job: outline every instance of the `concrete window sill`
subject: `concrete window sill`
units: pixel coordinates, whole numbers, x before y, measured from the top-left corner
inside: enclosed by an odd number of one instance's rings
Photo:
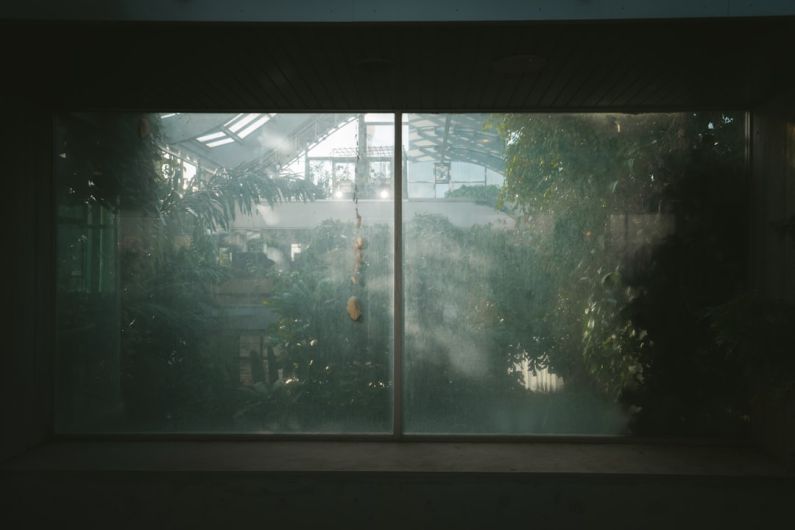
[[[0,465],[0,469],[9,471],[199,471],[281,473],[388,473],[430,474],[441,473],[554,474],[733,477],[789,477],[794,476],[753,447],[702,445],[652,445],[629,443],[549,443],[545,442],[495,443],[423,442],[279,441],[59,441],[42,445]]]

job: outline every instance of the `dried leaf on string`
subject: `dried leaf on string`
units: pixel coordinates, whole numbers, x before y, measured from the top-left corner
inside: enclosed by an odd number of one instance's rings
[[[347,311],[350,317],[353,321],[357,321],[361,318],[362,314],[360,303],[357,297],[351,296],[347,302]]]

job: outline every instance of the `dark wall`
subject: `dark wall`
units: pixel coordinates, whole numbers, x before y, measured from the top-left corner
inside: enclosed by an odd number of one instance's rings
[[[4,319],[9,346],[2,351],[2,435],[0,458],[18,453],[46,438],[50,430],[53,334],[53,213],[50,181],[52,115],[59,110],[101,109],[168,109],[221,110],[244,109],[302,110],[415,109],[480,111],[499,110],[639,110],[693,108],[706,105],[724,108],[763,108],[765,102],[784,97],[795,86],[788,45],[795,20],[783,19],[579,23],[381,24],[306,25],[0,23],[0,48],[4,54],[0,101],[4,111],[0,127],[0,150],[7,184],[3,217],[8,236],[5,252],[8,318]],[[769,233],[758,265],[765,270],[759,278],[776,283],[793,258]],[[495,60],[513,53],[535,53],[543,60],[541,70],[516,74],[494,71]],[[760,145],[757,160],[769,160],[768,167],[783,167],[782,136],[771,133]],[[759,193],[773,202],[758,207],[778,219],[782,173],[778,170]],[[775,102],[755,122],[771,131],[783,131]]]
[[[3,319],[8,339],[0,355],[0,369],[2,401],[1,412],[0,461],[20,453],[44,440],[50,431],[50,396],[52,365],[53,304],[52,299],[53,285],[50,274],[54,265],[51,234],[53,223],[53,211],[50,191],[51,115],[37,108],[5,108],[3,114],[3,123],[0,129],[0,158],[3,162],[3,178],[5,182],[2,207],[2,224],[5,228],[3,259],[5,267],[6,307]]]
[[[754,110],[752,126],[752,171],[754,220],[752,238],[752,253],[754,257],[753,284],[767,298],[783,298],[795,303],[795,243],[784,227],[788,219],[795,215],[795,86],[790,86],[790,93],[766,102]]]
[[[795,85],[790,85],[789,93],[770,100],[756,108],[752,114],[751,147],[751,259],[751,284],[757,295],[771,303],[795,303]],[[795,388],[776,392],[762,392],[754,403],[755,410],[754,435],[758,443],[790,467],[795,466]]]
[[[271,110],[275,112],[340,111],[639,111],[698,109],[738,110],[758,106],[792,83],[795,72],[791,67],[791,36],[795,30],[795,17],[770,19],[584,22],[313,24],[43,23],[0,24],[0,48],[6,55],[0,97],[13,108],[21,101],[51,109],[79,110],[128,109],[159,111],[196,111]],[[533,56],[528,68],[522,68],[521,57]],[[510,62],[519,55],[519,66]]]
[[[610,528],[614,529],[729,528],[777,528],[790,518],[789,506],[795,495],[793,480],[680,478],[670,477],[437,474],[342,474],[170,473],[61,473],[29,472],[2,476],[1,519],[9,522],[5,528],[30,528],[34,523],[54,527],[109,528],[299,528]]]
[[[228,525],[280,524],[289,527],[326,526],[343,521],[350,527],[474,527],[519,526],[564,527],[603,526],[634,528],[709,527],[764,527],[784,518],[794,493],[792,481],[752,478],[727,480],[687,478],[578,476],[279,474],[96,472],[1,472],[0,521],[7,528],[31,527],[33,522],[89,526],[215,528]],[[188,74],[180,80],[170,79],[156,51],[175,40],[167,27],[153,37],[144,29],[58,26],[53,33],[43,27],[7,27],[0,40],[12,58],[3,75],[0,152],[7,189],[3,210],[7,296],[5,327],[10,340],[2,352],[2,427],[0,461],[19,454],[47,439],[51,426],[50,407],[52,332],[52,199],[50,191],[51,113],[56,109],[82,107],[119,108],[180,104],[179,94],[188,94],[191,108],[243,108],[288,106],[294,110],[308,104],[289,94],[306,92],[309,103],[322,106],[330,100],[337,108],[346,102],[344,88],[332,86],[311,100],[311,78],[290,78],[289,64],[273,70],[280,59],[267,56],[268,48],[245,48],[247,57],[271,57],[258,64],[259,71],[224,70],[233,76]],[[613,64],[590,46],[602,38],[598,28],[577,46],[549,52],[575,61],[557,66],[537,91],[554,103],[572,101],[565,81],[582,71],[593,72],[584,82],[606,91],[616,87],[608,109],[628,93],[657,108],[720,100],[747,109],[791,89],[782,73],[779,49],[760,48],[740,62],[751,69],[730,74],[742,78],[759,69],[761,82],[751,77],[737,90],[721,90],[714,77],[697,78],[703,73],[684,47],[661,57],[666,48],[656,45],[645,51],[614,35],[612,53],[632,55],[607,75],[588,65],[587,53]],[[447,51],[431,58],[417,54],[423,66],[409,85],[389,89],[396,99],[368,100],[359,105],[389,108],[399,101],[427,109],[445,102],[444,84],[461,72],[444,68],[445,56],[465,65],[472,57],[447,55],[456,51],[455,43],[435,39],[433,28],[423,28],[426,42]],[[467,93],[460,93],[458,109],[499,107],[512,94],[475,76]],[[773,132],[755,155],[776,167],[784,163],[776,106],[757,116],[757,126]],[[486,39],[466,46],[488,48],[473,57],[482,62],[480,75],[489,75],[490,61],[504,51],[500,43]],[[772,268],[759,277],[788,274],[778,256],[789,256],[773,243],[758,266]],[[754,28],[754,35],[772,47],[783,34],[781,22]],[[343,54],[339,68],[351,68],[363,56],[348,44],[335,42]],[[748,28],[719,32],[726,51],[718,56],[731,66],[732,49],[745,47],[729,40],[736,30],[748,32]],[[202,64],[188,45],[202,30],[188,27],[184,59],[196,67]],[[51,45],[29,59],[18,52],[33,41]],[[699,26],[690,26],[683,38],[690,48],[699,45]],[[295,65],[300,65],[305,42],[286,47]],[[227,56],[240,67],[247,66],[234,47],[231,54],[214,56],[219,66]],[[779,201],[781,192],[765,184],[761,193],[771,201]],[[526,83],[531,92],[537,80],[527,76],[500,82]],[[257,35],[249,27],[247,40],[231,42],[252,46]],[[372,73],[366,64],[353,72],[353,79]],[[672,35],[670,27],[654,26],[659,35]],[[762,212],[772,212],[780,206],[759,203]],[[410,70],[397,55],[398,71]],[[391,54],[390,42],[381,42],[381,49]],[[411,28],[400,34],[410,43]],[[541,108],[523,103],[515,109]],[[643,33],[631,27],[626,35]],[[389,77],[377,81],[387,87]],[[521,31],[512,38],[521,43]]]

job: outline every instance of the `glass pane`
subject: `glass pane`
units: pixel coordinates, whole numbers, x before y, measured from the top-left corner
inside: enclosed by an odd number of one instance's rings
[[[347,433],[392,432],[393,266],[393,147],[386,142],[394,124],[380,115],[332,114],[88,114],[59,115],[56,130],[56,170],[58,221],[58,334],[57,429],[61,432],[251,432]]]
[[[409,114],[404,143],[408,199],[404,207],[405,291],[405,425],[410,433],[738,435],[747,431],[747,371],[723,340],[720,313],[743,293],[746,277],[746,210],[744,167],[744,115],[716,112],[648,114],[555,114],[471,115]]]

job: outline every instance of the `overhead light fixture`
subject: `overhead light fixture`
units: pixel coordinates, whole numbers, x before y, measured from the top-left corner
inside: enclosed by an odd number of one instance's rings
[[[531,54],[515,54],[496,59],[492,65],[495,72],[508,75],[519,75],[539,72],[546,64],[546,60],[542,57]]]
[[[342,191],[340,190],[338,190],[334,192],[334,197],[337,199],[342,199],[344,195]]]
[[[390,195],[389,190],[385,189],[382,189],[379,194],[379,197],[382,199],[388,199]]]

